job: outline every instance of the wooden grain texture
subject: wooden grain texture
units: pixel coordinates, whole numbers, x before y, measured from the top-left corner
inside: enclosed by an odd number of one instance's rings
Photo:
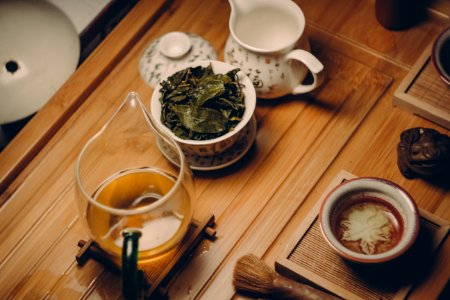
[[[292,233],[296,231],[309,211],[314,205],[316,199],[326,188],[331,179],[343,168],[357,174],[384,177],[394,181],[403,186],[412,194],[420,206],[435,213],[446,220],[450,220],[450,203],[448,183],[432,182],[425,180],[408,180],[402,177],[396,166],[396,157],[395,153],[401,131],[414,126],[430,127],[445,133],[450,134],[445,129],[422,118],[409,116],[407,113],[392,106],[393,93],[403,78],[407,74],[408,68],[404,63],[397,62],[391,57],[368,48],[364,43],[360,44],[356,41],[349,39],[345,36],[335,35],[329,26],[324,27],[322,22],[318,21],[309,27],[310,37],[317,47],[329,45],[340,50],[354,59],[370,66],[375,69],[381,69],[385,73],[393,77],[394,81],[390,88],[370,113],[359,130],[354,135],[340,153],[328,170],[323,174],[321,179],[307,196],[306,200],[264,255],[265,261],[272,265],[276,258],[284,249]],[[383,35],[399,34],[385,31],[375,25],[375,30],[381,44]],[[418,47],[409,47],[409,51],[415,52],[417,59],[425,48],[426,43]],[[439,32],[441,27],[440,22],[433,32]],[[308,20],[309,11],[304,10]],[[305,3],[314,9],[314,4]],[[422,292],[426,294],[426,288],[422,288]],[[401,34],[409,34],[408,30]],[[347,22],[352,23],[351,17]],[[399,47],[398,43],[393,47]],[[316,13],[320,15],[320,10]]]
[[[431,1],[428,9],[434,13],[442,15],[446,17],[449,17],[450,15],[450,1],[446,0],[439,0],[435,1]]]
[[[110,72],[142,35],[154,22],[158,17],[167,1],[163,0],[149,1],[139,1],[136,6],[107,37],[55,94],[48,102],[30,121],[1,153],[0,158],[0,193],[3,193],[8,186],[21,172],[33,158],[45,145],[57,131],[106,76]],[[0,201],[1,205],[5,198],[1,197]],[[10,186],[9,191],[13,188]]]
[[[425,18],[425,22],[420,22],[415,26],[403,31],[391,31],[381,26],[376,19],[373,1],[366,1],[350,0],[345,2],[329,0],[323,1],[317,1],[299,0],[298,3],[306,15],[307,23],[323,28],[332,32],[334,36],[338,36],[355,44],[356,47],[360,47],[369,52],[377,57],[385,59],[400,66],[411,67],[417,59],[417,51],[430,44],[448,22],[448,16],[436,16],[428,14]]]
[[[450,86],[443,82],[431,59],[432,43],[424,51],[411,69],[406,77],[402,81],[394,95],[394,104],[406,110],[426,118],[450,130]]]
[[[420,211],[422,222],[421,232],[416,243],[413,247],[414,251],[407,254],[397,261],[397,265],[392,265],[388,268],[374,268],[370,266],[363,266],[348,264],[328,245],[320,231],[317,218],[320,206],[330,190],[345,180],[357,177],[345,171],[340,171],[330,184],[318,198],[313,208],[298,229],[292,236],[287,246],[276,262],[276,269],[283,275],[299,280],[308,282],[333,292],[346,299],[404,299],[407,295],[417,298],[415,286],[431,280],[438,282],[446,281],[450,273],[443,270],[450,268],[447,262],[449,253],[440,248],[448,234],[450,223],[423,210]],[[427,294],[430,300],[438,297],[444,285],[434,284],[434,289],[428,289]],[[433,274],[428,271],[435,269],[441,269],[439,273]],[[439,264],[444,265],[440,268],[428,266]]]
[[[222,230],[227,237],[226,241],[219,241],[210,247],[216,249],[208,259],[214,261],[216,255],[223,255],[227,263],[220,268],[219,273],[203,296],[207,299],[220,291],[225,295],[226,291],[232,295],[233,291],[230,280],[235,260],[248,251],[258,252],[269,246],[271,242],[279,233],[303,200],[301,195],[307,194],[345,144],[362,121],[367,113],[376,102],[390,83],[390,78],[378,73],[374,73],[369,69],[329,49],[324,49],[320,57],[328,68],[329,84],[313,97],[317,103],[312,102],[303,109],[283,135],[283,139],[279,141],[266,160],[262,174],[254,174],[259,178],[267,178],[267,185],[263,183],[264,189],[257,187],[262,179],[253,186],[251,198],[247,189],[233,201],[231,209],[226,210],[223,217],[219,217],[217,221],[222,221]],[[359,79],[347,84],[347,88],[337,88],[345,86],[345,72],[354,72]],[[282,184],[275,184],[273,174],[274,169],[283,171],[275,177],[283,180]],[[241,223],[246,223],[249,228],[244,231],[237,227],[237,219]],[[242,211],[241,201],[246,201],[251,208],[246,211]],[[318,103],[329,103],[328,111],[318,107]],[[179,284],[188,285],[187,275],[179,280]],[[236,219],[235,214],[241,214],[240,218]],[[174,298],[182,298],[177,293]],[[203,254],[202,260],[208,260]],[[193,272],[187,269],[186,274]],[[249,185],[254,185],[250,180]],[[228,253],[233,248],[233,253]]]
[[[271,101],[258,100],[256,112],[258,127],[256,143],[242,160],[229,168],[213,172],[196,172],[196,215],[199,219],[213,212],[216,217],[218,237],[215,242],[203,241],[170,286],[169,293],[174,298],[227,299],[233,297],[231,274],[235,260],[242,254],[253,252],[272,263],[330,181],[342,169],[361,175],[384,177],[397,183],[409,191],[420,207],[450,221],[449,183],[444,181],[406,180],[396,166],[396,149],[401,131],[414,126],[431,127],[449,135],[448,130],[393,106],[392,99],[394,91],[426,46],[442,28],[444,21],[438,17],[429,18],[417,26],[406,31],[392,32],[381,27],[374,18],[372,1],[297,0],[308,19],[306,31],[310,38],[313,50],[324,61],[329,77],[322,88],[311,95],[291,96]],[[155,39],[167,32],[177,30],[196,33],[208,40],[223,59],[223,49],[228,33],[229,4],[223,0],[210,0],[207,5],[201,0],[176,1],[156,14],[157,19],[152,19],[151,14],[165,3],[161,1],[142,1],[138,4],[149,9],[133,10],[125,26],[119,25],[119,40],[126,39],[125,45],[118,42],[106,45],[103,51],[112,51],[110,55],[93,59],[85,70],[79,69],[72,77],[81,80],[91,72],[95,75],[69,88],[64,88],[48,103],[59,110],[43,109],[39,119],[49,118],[49,125],[41,129],[29,128],[0,158],[2,174],[12,174],[7,171],[29,151],[29,164],[23,163],[18,173],[4,181],[4,190],[0,197],[0,277],[9,279],[0,281],[0,294],[6,298],[91,299],[118,299],[121,289],[119,276],[91,260],[81,268],[76,265],[74,258],[78,249],[76,244],[79,239],[87,239],[87,234],[79,221],[75,205],[74,180],[74,162],[82,146],[108,119],[130,90],[137,91],[147,105],[152,91],[138,75],[138,61],[145,48]],[[76,107],[62,105],[60,99],[82,99]],[[443,282],[429,282],[420,288],[423,294],[431,284],[441,289]],[[34,152],[24,144],[36,145],[36,140],[42,141],[42,149]],[[2,166],[10,157],[13,161],[7,168]],[[40,133],[36,139],[27,134],[35,131]],[[50,136],[46,135],[48,128],[53,128]]]

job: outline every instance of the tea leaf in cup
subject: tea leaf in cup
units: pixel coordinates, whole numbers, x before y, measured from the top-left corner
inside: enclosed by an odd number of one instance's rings
[[[224,74],[215,74],[211,65],[204,67],[193,67],[187,68],[176,73],[161,82],[161,121],[166,126],[177,136],[184,139],[202,140],[211,139],[221,136],[232,130],[242,119],[245,109],[244,95],[240,86],[237,73],[240,69],[234,69]]]
[[[204,107],[200,107],[185,105],[175,105],[173,109],[183,125],[187,128],[193,131],[200,133],[218,133],[224,131],[226,127],[228,121],[226,117],[218,111]]]

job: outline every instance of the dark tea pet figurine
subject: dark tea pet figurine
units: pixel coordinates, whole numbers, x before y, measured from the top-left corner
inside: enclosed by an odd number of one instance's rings
[[[433,129],[417,127],[405,130],[400,136],[400,142],[397,147],[398,159],[398,166],[402,174],[407,178],[413,178],[423,176],[431,176],[445,173],[450,174],[450,137]]]

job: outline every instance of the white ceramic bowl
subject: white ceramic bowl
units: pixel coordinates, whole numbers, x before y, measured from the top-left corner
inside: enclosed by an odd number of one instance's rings
[[[343,182],[331,191],[322,204],[319,215],[319,221],[322,233],[326,240],[337,253],[346,259],[355,262],[369,264],[386,262],[398,257],[410,248],[416,239],[420,226],[420,218],[417,207],[410,195],[399,186],[385,179],[366,177],[362,177]],[[398,230],[392,230],[396,223]],[[393,241],[388,247],[388,241]],[[382,249],[384,246],[383,250],[378,251],[374,249]]]
[[[241,71],[236,74],[238,74],[239,83],[243,85],[242,90],[245,96],[245,110],[242,119],[233,130],[219,137],[208,140],[188,140],[180,138],[177,136],[161,122],[161,105],[159,100],[161,96],[160,90],[161,86],[158,84],[152,95],[150,104],[151,116],[159,127],[167,132],[178,142],[185,153],[191,155],[207,156],[219,154],[231,147],[237,140],[239,136],[239,132],[249,123],[254,113],[256,105],[256,95],[255,90],[249,78]],[[177,67],[164,76],[162,80],[166,79],[175,73],[186,68],[199,66],[206,67],[211,64],[215,74],[223,74],[237,67],[218,61],[196,61],[198,62],[188,63]]]
[[[442,32],[436,39],[433,45],[431,55],[433,63],[437,70],[441,78],[446,84],[450,86],[450,26],[444,30]]]

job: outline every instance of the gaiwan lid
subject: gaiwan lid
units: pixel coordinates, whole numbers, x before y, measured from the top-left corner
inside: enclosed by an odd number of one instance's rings
[[[216,52],[209,42],[197,34],[174,31],[164,35],[152,42],[145,50],[139,61],[139,71],[141,76],[147,84],[153,88],[157,87],[159,81],[163,78],[165,74],[176,68],[178,65],[196,61],[207,60],[216,60],[217,56]]]
[[[57,7],[47,1],[19,0],[1,0],[0,6],[0,124],[9,123],[27,117],[41,108],[76,69],[80,53],[80,43],[78,35],[74,26],[68,17]]]

